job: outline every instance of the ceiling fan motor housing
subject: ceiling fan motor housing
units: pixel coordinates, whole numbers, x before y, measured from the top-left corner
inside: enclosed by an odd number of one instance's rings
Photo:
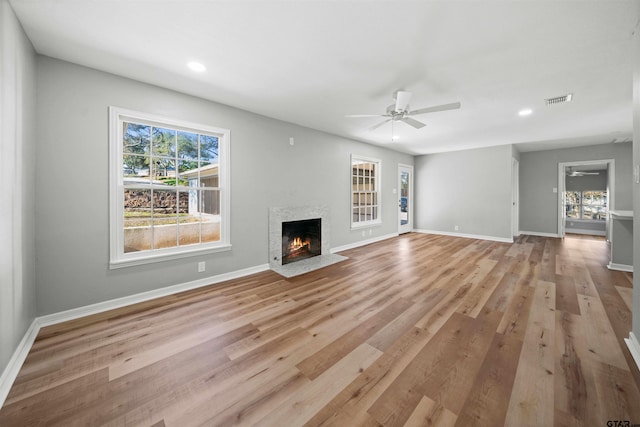
[[[407,104],[407,107],[405,111],[396,111],[395,107],[395,103],[387,107],[386,112],[392,119],[397,121],[403,119],[405,115],[409,110],[409,106]]]
[[[372,115],[368,114],[360,115],[350,115],[346,117],[384,117],[385,120],[369,128],[370,131],[374,131],[385,124],[390,122],[401,121],[417,129],[423,128],[425,124],[413,118],[413,116],[441,111],[445,111],[460,108],[460,102],[453,103],[418,109],[413,111],[410,110],[409,102],[412,96],[411,92],[399,90],[394,93],[395,104],[387,106],[385,114],[379,115]]]

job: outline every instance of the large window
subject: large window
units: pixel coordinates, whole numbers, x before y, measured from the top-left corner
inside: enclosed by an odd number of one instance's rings
[[[369,225],[380,223],[380,197],[379,193],[380,177],[380,160],[365,158],[364,157],[352,156],[351,161],[351,172],[352,189],[351,193],[352,207],[352,227],[368,226]]]
[[[110,112],[110,182],[111,267],[125,266],[185,256],[206,251],[224,250],[229,248],[229,130],[191,124],[111,107]]]
[[[607,191],[567,191],[565,194],[565,201],[566,217],[579,220],[605,220],[607,213]]]

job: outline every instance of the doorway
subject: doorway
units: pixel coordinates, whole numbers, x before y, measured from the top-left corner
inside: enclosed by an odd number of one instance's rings
[[[411,232],[413,229],[413,166],[400,164],[398,166],[398,186],[399,190],[398,213],[398,233],[401,234]]]
[[[609,241],[610,222],[608,212],[614,209],[615,179],[615,160],[611,159],[565,162],[558,163],[558,237],[563,238],[568,233],[606,236]]]

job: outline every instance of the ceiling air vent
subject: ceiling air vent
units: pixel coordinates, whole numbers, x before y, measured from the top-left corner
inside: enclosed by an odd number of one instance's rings
[[[559,104],[569,102],[572,100],[572,94],[569,94],[565,95],[552,98],[545,99],[545,105],[550,106],[548,105],[552,105]]]

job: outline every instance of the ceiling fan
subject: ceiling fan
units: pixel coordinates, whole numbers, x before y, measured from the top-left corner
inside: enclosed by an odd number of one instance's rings
[[[574,177],[578,177],[590,175],[599,175],[599,172],[578,171],[571,167],[568,167],[566,171],[566,175],[569,176]]]
[[[388,105],[385,114],[380,114],[348,115],[344,117],[385,117],[385,120],[369,128],[370,132],[389,122],[402,121],[417,129],[423,128],[426,124],[414,119],[413,116],[429,113],[457,109],[461,106],[460,102],[453,103],[417,109],[415,110],[410,110],[409,103],[412,96],[412,92],[399,90],[394,93],[395,104]]]

